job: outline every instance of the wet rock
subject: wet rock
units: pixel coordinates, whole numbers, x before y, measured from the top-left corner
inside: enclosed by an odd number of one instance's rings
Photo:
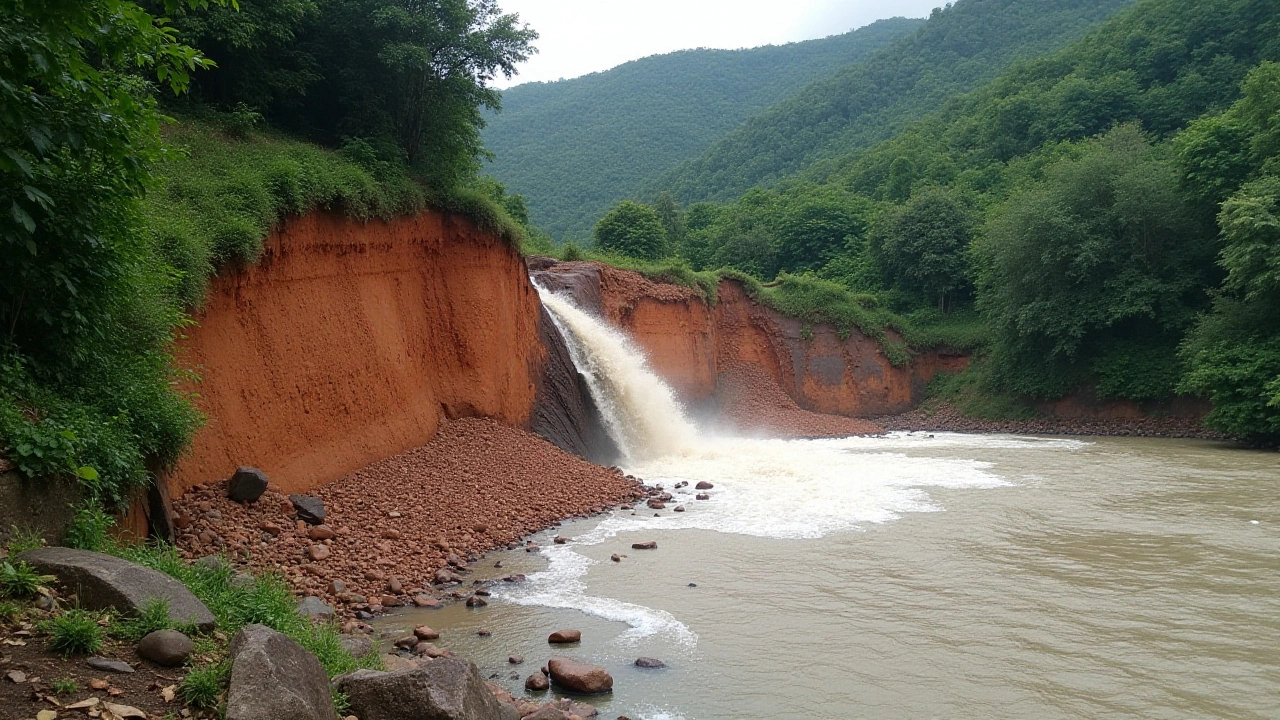
[[[414,636],[422,640],[435,640],[440,637],[440,633],[428,626],[422,625],[414,628]]]
[[[665,509],[665,502],[661,500],[655,498],[647,501],[647,506],[651,509],[660,510]]]
[[[481,597],[473,595],[467,598],[465,605],[470,608],[475,608],[487,606],[488,602]]]
[[[226,720],[337,720],[326,671],[317,658],[288,637],[261,625],[253,625],[240,630],[232,640],[230,648],[232,667],[226,703]]]
[[[632,548],[636,550],[652,550],[657,549],[658,546],[656,541],[645,541],[647,542],[633,543]]]
[[[548,638],[548,642],[552,644],[561,644],[576,643],[581,641],[581,630],[569,629],[571,630],[561,630],[551,633]]]
[[[337,689],[348,697],[350,713],[363,720],[516,720],[518,715],[514,707],[497,701],[477,669],[471,662],[456,658],[446,658],[412,669],[392,673],[362,670],[335,679]]]
[[[511,655],[508,659],[509,663],[514,665],[523,664],[525,660],[524,656],[518,655]]]
[[[611,560],[616,563],[621,562],[622,558],[619,554],[614,554],[612,555],[611,556]]]
[[[172,630],[159,630],[148,634],[139,643],[136,649],[139,656],[164,667],[177,667],[183,665],[194,651],[193,641],[186,635],[180,632]]]
[[[563,536],[556,536],[553,540],[554,544],[561,545],[567,544],[571,539]]]
[[[177,580],[160,572],[105,554],[60,547],[48,547],[25,552],[18,556],[43,574],[52,574],[76,596],[81,607],[92,610],[115,609],[126,615],[135,614],[157,599],[167,602],[170,620],[177,624],[194,624],[202,631],[212,631],[216,622],[208,608]]]
[[[613,678],[605,668],[562,657],[549,659],[548,665],[551,679],[556,685],[575,692],[590,694],[611,692],[613,684]]]
[[[440,602],[434,598],[424,594],[419,594],[412,599],[415,606],[423,608],[437,608],[441,606]]]
[[[288,497],[295,510],[298,518],[310,525],[318,525],[322,524],[327,515],[326,509],[322,500],[313,496],[295,494]]]
[[[96,656],[87,659],[86,663],[91,668],[98,670],[122,674],[129,674],[135,672],[134,668],[128,663],[122,661]]]
[[[530,675],[526,680],[524,685],[527,691],[540,692],[545,691],[549,688],[550,684],[549,678],[541,670]]]
[[[482,637],[489,637],[493,634],[489,629],[481,628],[476,631],[477,636]]]
[[[227,483],[227,497],[233,501],[241,503],[247,503],[256,502],[266,491],[268,487],[268,478],[260,469],[249,467],[239,467]]]
[[[317,597],[309,596],[301,600],[297,606],[297,613],[314,621],[320,620],[321,621],[333,619],[335,616],[335,609]]]
[[[413,648],[418,645],[419,639],[415,636],[409,636],[398,639],[394,643],[395,647],[407,650]]]
[[[636,667],[651,669],[665,668],[666,666],[664,662],[658,659],[649,657],[640,657],[635,662]]]
[[[434,579],[437,584],[446,584],[455,581],[456,577],[453,572],[446,568],[442,568],[437,570],[434,576]]]
[[[700,493],[696,495],[696,500],[705,501],[710,499],[710,495],[706,493]]]
[[[705,481],[699,481],[695,486],[695,490],[709,490],[714,488],[714,485],[712,483]]]
[[[686,509],[683,505],[679,505],[674,508],[674,512],[681,513],[685,512],[687,510]]]
[[[558,708],[551,705],[548,705],[540,708],[532,714],[524,716],[523,720],[568,720],[570,716]]]

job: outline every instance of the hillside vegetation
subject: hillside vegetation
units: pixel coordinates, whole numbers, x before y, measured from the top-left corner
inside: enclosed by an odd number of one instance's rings
[[[202,418],[179,389],[187,378],[173,363],[170,346],[202,299],[206,282],[219,268],[256,261],[266,233],[285,216],[322,207],[357,217],[386,217],[430,206],[467,213],[514,244],[522,241],[521,204],[493,183],[478,179],[480,108],[498,102],[489,82],[529,54],[534,33],[490,3],[390,0],[197,0],[2,0],[0,9],[0,183],[5,209],[0,221],[0,451],[31,479],[78,478],[91,505],[119,506],[182,452]]]
[[[744,50],[689,50],[632,61],[614,69],[569,80],[521,85],[502,92],[502,112],[488,115],[483,141],[494,156],[488,171],[513,191],[527,198],[533,222],[556,238],[588,237],[592,224],[612,204],[634,193],[641,181],[698,155],[751,114],[762,110],[813,81],[860,59],[917,29],[924,21],[899,18],[884,20],[852,32],[823,39]]]
[[[645,183],[641,193],[651,196],[666,189],[682,202],[731,200],[754,186],[769,185],[827,159],[885,139],[909,123],[936,109],[945,100],[994,78],[1014,62],[1058,49],[1129,4],[1133,0],[963,0],[936,12],[920,30],[856,64],[808,86],[790,98],[749,119],[743,126],[721,139],[703,155]]]
[[[1280,63],[1280,6],[1264,0],[1141,0],[1064,49],[1015,64],[998,78],[970,92],[955,96],[885,141],[838,155],[770,187],[754,187],[730,202],[681,206],[666,192],[649,209],[662,235],[660,242],[618,231],[619,207],[599,223],[625,242],[613,249],[659,261],[665,252],[696,271],[730,267],[762,279],[804,277],[841,286],[849,302],[890,308],[902,316],[982,327],[984,353],[964,381],[976,394],[1021,400],[1054,399],[1089,386],[1101,397],[1151,401],[1191,392],[1212,399],[1211,427],[1256,443],[1280,443],[1280,234]],[[831,294],[811,293],[792,313],[803,316],[836,303]]]

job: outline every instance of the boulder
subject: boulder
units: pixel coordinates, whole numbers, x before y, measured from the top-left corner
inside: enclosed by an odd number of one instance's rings
[[[517,720],[519,716],[514,706],[499,702],[489,690],[476,666],[460,657],[435,660],[418,668],[391,673],[363,670],[337,678],[334,684],[349,699],[349,712],[362,720]]]
[[[297,606],[297,613],[312,620],[329,620],[335,617],[335,609],[317,597],[309,596],[300,601]]]
[[[709,490],[714,488],[714,485],[712,483],[705,481],[699,481],[695,486],[695,490]]]
[[[89,551],[58,547],[49,547],[23,552],[18,559],[28,562],[41,573],[54,575],[76,596],[81,607],[92,610],[114,609],[124,614],[135,614],[158,599],[167,602],[170,620],[177,624],[193,624],[203,631],[212,631],[216,623],[213,614],[181,582],[160,572],[108,555]]]
[[[549,635],[548,642],[554,644],[559,644],[576,643],[581,641],[581,631],[577,630],[559,630]]]
[[[434,640],[439,639],[440,633],[428,626],[422,625],[414,628],[414,634],[418,639],[425,640]]]
[[[239,467],[227,483],[227,498],[240,503],[249,503],[257,501],[266,491],[268,487],[268,478],[260,469],[248,467]]]
[[[640,657],[635,662],[635,666],[642,668],[653,669],[665,668],[666,666],[664,662],[658,659],[649,657]]]
[[[180,632],[172,630],[159,630],[148,634],[141,640],[136,648],[139,656],[164,667],[177,667],[183,665],[194,651],[193,641],[186,635]]]
[[[337,720],[326,671],[317,658],[301,646],[286,636],[262,625],[252,625],[244,628],[235,635],[230,645],[231,673],[226,704],[225,720]]]
[[[571,691],[587,694],[611,692],[613,685],[613,678],[605,668],[562,657],[556,657],[548,661],[551,680],[558,686]]]
[[[318,525],[322,524],[327,514],[322,500],[313,496],[296,494],[288,496],[299,518],[310,525]]]

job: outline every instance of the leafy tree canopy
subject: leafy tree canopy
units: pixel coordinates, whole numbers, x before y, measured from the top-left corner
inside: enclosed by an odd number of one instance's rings
[[[669,252],[666,229],[659,214],[651,207],[630,201],[624,201],[602,218],[595,228],[596,246],[607,252],[615,252],[625,256],[648,260],[654,260],[666,257]]]

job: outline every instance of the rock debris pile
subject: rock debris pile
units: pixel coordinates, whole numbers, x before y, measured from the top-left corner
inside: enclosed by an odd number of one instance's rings
[[[644,485],[613,468],[602,468],[565,453],[533,434],[486,419],[466,419],[445,423],[428,445],[374,464],[305,496],[286,497],[272,487],[252,503],[242,504],[229,499],[226,480],[192,489],[175,504],[177,543],[183,555],[192,560],[220,552],[255,569],[281,572],[300,595],[315,597],[335,606],[342,615],[410,604],[427,605],[439,603],[431,586],[459,582],[467,564],[489,550],[514,546],[521,538],[568,518],[603,512],[616,504],[644,497]]]

